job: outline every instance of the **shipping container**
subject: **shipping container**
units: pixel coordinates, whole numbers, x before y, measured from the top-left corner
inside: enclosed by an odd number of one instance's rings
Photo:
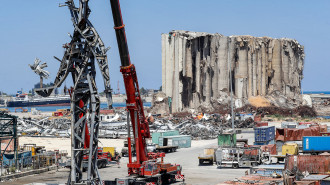
[[[321,181],[320,185],[330,185],[330,177],[328,177],[322,180]]]
[[[19,164],[23,164],[23,166],[25,166],[31,163],[32,163],[32,152],[30,151],[27,151],[23,152],[19,152],[18,155],[18,162]],[[14,164],[15,155],[12,153],[5,153],[4,155],[3,153],[3,158],[2,162],[5,167],[11,166],[16,164]]]
[[[320,134],[322,135],[320,136],[330,136],[330,132],[324,132]]]
[[[311,153],[318,152],[330,152],[330,136],[305,136],[307,137],[303,137],[303,152],[313,152]]]
[[[171,130],[169,131],[165,131],[153,132],[152,135],[152,143],[156,144],[160,144],[157,142],[159,142],[159,138],[165,136],[174,136],[179,135],[179,131],[177,130]]]
[[[285,169],[289,171],[294,171],[307,172],[310,174],[327,174],[330,170],[330,155],[287,155],[285,161]]]
[[[255,128],[256,127],[268,126],[268,122],[256,122],[255,124]]]
[[[223,147],[232,147],[236,146],[237,139],[236,137],[236,133],[223,133],[218,135],[218,146]]]
[[[275,127],[273,126],[263,126],[265,127],[260,127],[254,128],[255,140],[255,142],[266,142],[274,139],[275,137]]]
[[[282,147],[284,144],[284,142],[282,141],[275,141],[277,154],[280,155],[282,155]]]
[[[117,148],[113,147],[103,147],[103,152],[107,152],[106,153],[108,152],[112,155],[110,156],[115,156],[116,149],[115,151],[115,149]]]
[[[269,140],[271,141],[259,142],[254,142],[254,145],[268,145],[275,144],[275,140]]]
[[[307,128],[303,129],[284,128],[277,128],[276,131],[276,141],[285,141],[283,142],[290,141],[302,141],[303,136],[320,136],[320,127],[317,125]]]
[[[178,148],[187,148],[191,147],[191,136],[189,135],[180,135],[176,136],[169,136],[159,137],[159,146],[178,146]]]
[[[299,125],[317,125],[317,123],[313,122],[299,122]]]
[[[282,147],[282,155],[288,155],[286,154],[291,155],[297,155],[298,153],[298,144],[294,143],[285,143]]]
[[[297,123],[295,122],[282,122],[281,124],[281,128],[297,128]]]

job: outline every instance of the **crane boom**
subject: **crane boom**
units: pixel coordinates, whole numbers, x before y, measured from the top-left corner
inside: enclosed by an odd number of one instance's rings
[[[119,1],[120,0],[110,0],[112,11],[114,23],[114,28],[116,32],[117,41],[120,55],[121,63],[121,71],[123,76],[126,92],[127,97],[126,104],[128,112],[131,118],[132,127],[136,150],[136,161],[132,162],[132,157],[130,149],[131,145],[131,139],[128,135],[129,159],[129,164],[127,165],[129,169],[129,174],[138,174],[142,163],[148,160],[148,157],[146,147],[146,138],[150,138],[150,134],[149,125],[144,114],[143,103],[140,95],[138,81],[135,66],[131,63],[130,58],[126,36],[125,30],[125,26],[123,22]]]

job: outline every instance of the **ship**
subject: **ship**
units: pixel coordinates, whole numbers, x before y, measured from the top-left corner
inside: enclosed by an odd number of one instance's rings
[[[70,105],[70,103],[71,99],[69,95],[64,95],[45,97],[37,97],[29,98],[28,94],[23,93],[19,91],[16,95],[12,100],[7,101],[7,107],[25,107],[44,106],[66,106]]]

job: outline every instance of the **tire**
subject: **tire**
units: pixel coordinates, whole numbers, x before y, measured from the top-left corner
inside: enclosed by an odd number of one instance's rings
[[[102,164],[102,168],[106,168],[107,163],[106,162],[105,160]]]
[[[204,160],[203,159],[199,159],[199,165],[203,165]]]
[[[102,168],[102,162],[97,162],[97,166],[99,170],[100,169]]]
[[[233,168],[237,169],[239,167],[237,163],[235,163],[231,166],[233,166]]]
[[[209,164],[212,165],[213,165],[213,160],[209,160]]]

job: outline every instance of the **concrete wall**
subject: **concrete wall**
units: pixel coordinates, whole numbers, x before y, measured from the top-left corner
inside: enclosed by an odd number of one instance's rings
[[[232,84],[235,98],[243,100],[253,96],[266,96],[275,92],[292,99],[296,98],[300,94],[302,75],[304,60],[304,48],[296,40],[284,38],[282,39],[275,39],[267,37],[237,36],[225,36],[218,34],[213,34],[197,32],[179,31],[173,31],[168,34],[162,34],[162,88],[166,95],[172,97],[173,102],[172,107],[173,112],[181,111],[187,108],[192,108],[197,109],[202,105],[211,107],[212,103],[228,95],[230,88],[230,71],[233,77]]]

